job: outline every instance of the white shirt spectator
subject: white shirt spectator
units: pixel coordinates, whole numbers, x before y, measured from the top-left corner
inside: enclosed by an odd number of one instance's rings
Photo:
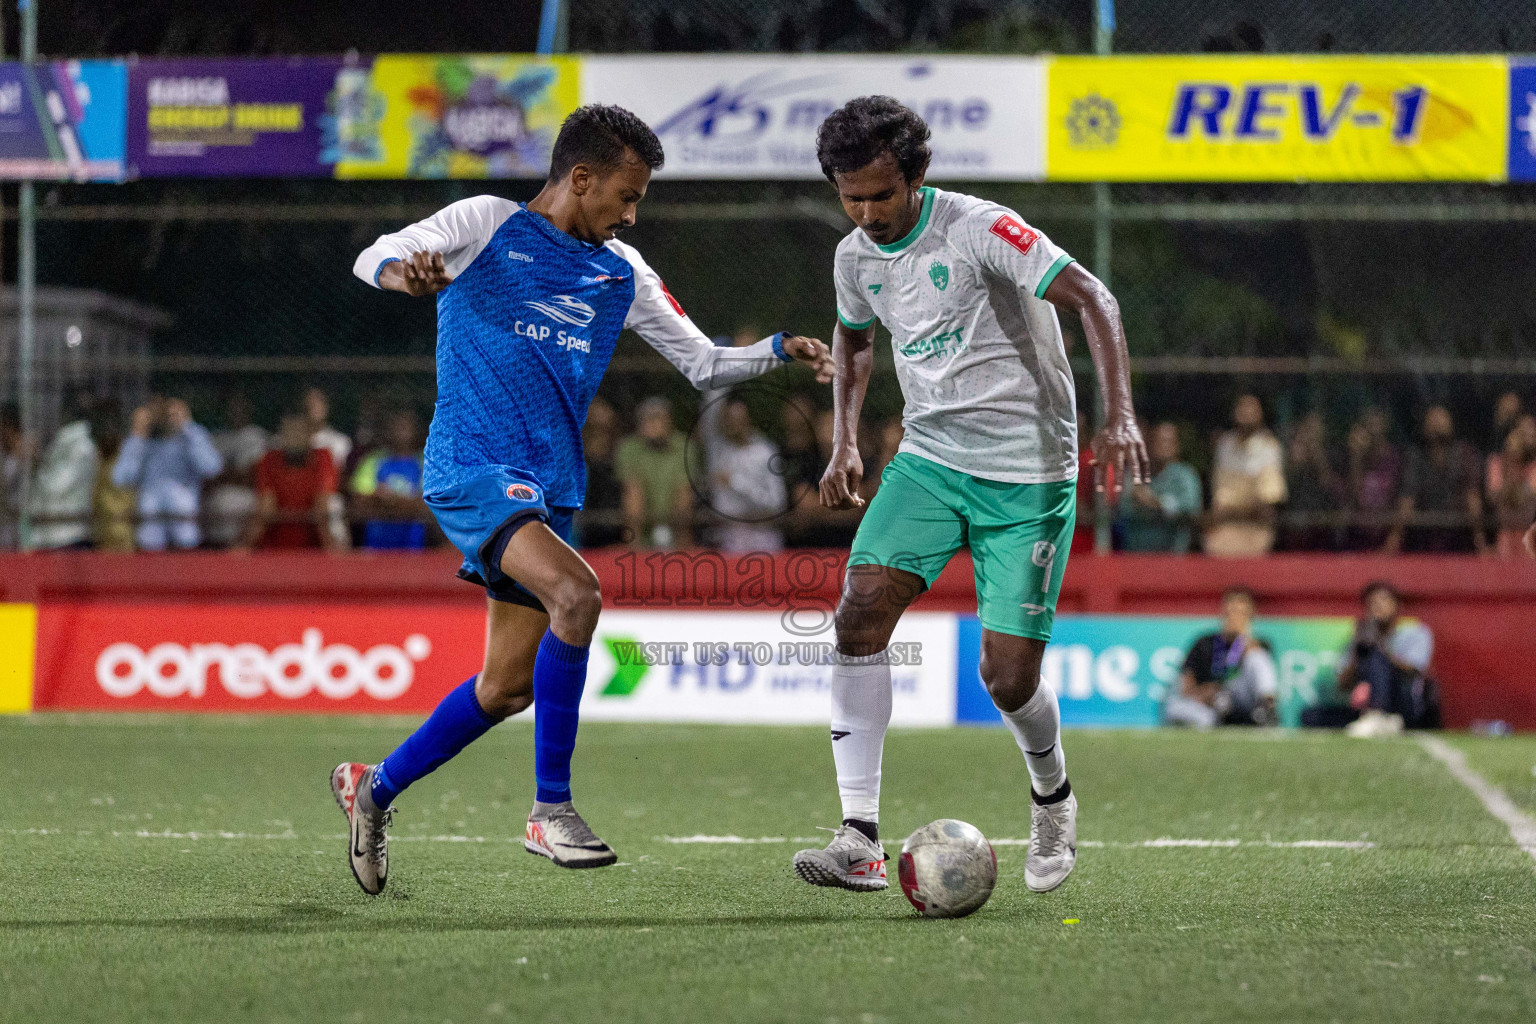
[[[786,508],[786,488],[780,470],[778,448],[762,435],[755,432],[744,444],[736,444],[723,437],[714,438],[709,446],[710,506],[727,520],[714,528],[714,543],[719,549],[729,551],[777,551],[783,548],[783,532],[773,519]]]
[[[339,472],[343,471],[353,447],[352,439],[328,424],[315,431],[311,439],[311,447],[327,450],[331,455],[333,463]]]
[[[61,427],[45,452],[34,476],[29,503],[33,526],[31,533],[32,545],[38,549],[59,549],[84,543],[90,540],[92,527],[92,506],[96,479],[100,465],[100,453],[90,433],[90,423],[85,420],[77,420]]]
[[[1251,557],[1267,554],[1273,546],[1275,530],[1272,523],[1237,519],[1220,522],[1221,511],[1256,510],[1283,502],[1287,496],[1281,447],[1272,433],[1262,427],[1245,437],[1237,431],[1226,432],[1219,438],[1213,463],[1211,508],[1219,520],[1205,533],[1206,554],[1221,557]]]

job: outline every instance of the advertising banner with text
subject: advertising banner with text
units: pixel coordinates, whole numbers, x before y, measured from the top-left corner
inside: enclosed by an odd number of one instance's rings
[[[1042,122],[1046,66],[1044,59],[953,56],[915,57],[852,55],[744,56],[686,56],[586,57],[582,69],[582,103],[615,103],[634,110],[656,131],[667,152],[661,178],[819,179],[823,176],[815,155],[815,132],[826,116],[851,98],[872,94],[890,94],[923,116],[933,132],[930,178],[938,180],[1038,180],[1045,174]]]
[[[177,59],[141,59],[130,63],[128,75],[128,160],[130,177],[330,177],[339,154],[337,90],[344,64],[340,58]],[[352,73],[366,75],[366,68]]]
[[[48,603],[38,613],[34,705],[41,710],[132,710],[256,712],[428,713],[448,691],[480,669],[484,641],[484,609],[472,606],[336,604],[282,605]],[[832,636],[824,621],[811,631],[774,612],[610,612],[603,614],[592,649],[582,714],[592,720],[826,724],[829,718]],[[930,613],[906,615],[893,640],[894,723],[905,725],[952,725],[955,706],[955,615]]]
[[[1161,723],[1161,708],[1170,688],[1177,686],[1186,654],[1198,636],[1219,630],[1219,620],[1184,616],[1058,615],[1042,665],[1042,681],[1058,694],[1063,724],[1071,726],[1155,726]],[[1269,645],[1278,673],[1277,703],[1282,725],[1298,726],[1302,708],[1332,699],[1337,661],[1352,633],[1353,623],[1349,618],[1317,617],[1260,618],[1255,625],[1254,635]],[[981,681],[977,665],[981,628],[977,618],[966,616],[959,620],[957,718],[961,723],[1000,724],[999,716]]]
[[[125,174],[124,109],[127,71],[123,61],[103,60],[40,62],[28,69],[20,63],[0,62],[0,179],[29,179],[107,182],[121,181]]]
[[[1059,180],[1157,181],[1319,181],[1502,180],[1506,171],[1507,121],[1507,67],[1503,57],[1160,56],[1156,57],[1054,57],[1049,68],[1048,177]]]
[[[824,725],[829,721],[833,639],[829,622],[813,633],[796,628],[793,618],[769,612],[604,612],[592,651],[581,714],[591,720],[672,721]],[[903,617],[892,639],[893,724],[909,726],[951,725],[955,717],[956,616],[946,613],[909,613]]]

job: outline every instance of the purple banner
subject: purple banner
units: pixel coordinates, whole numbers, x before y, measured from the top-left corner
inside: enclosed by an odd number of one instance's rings
[[[141,59],[128,65],[128,167],[130,177],[331,177],[337,155],[336,120],[330,107],[344,63],[340,58],[254,58],[246,59]]]

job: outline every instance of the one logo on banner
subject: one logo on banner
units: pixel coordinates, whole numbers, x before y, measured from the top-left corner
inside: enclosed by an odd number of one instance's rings
[[[406,693],[415,679],[415,665],[429,657],[433,647],[428,637],[417,633],[407,637],[401,645],[379,644],[363,652],[348,644],[326,644],[319,628],[304,629],[301,642],[282,644],[269,651],[252,643],[160,643],[146,651],[134,644],[120,641],[103,648],[95,662],[96,682],[105,693],[116,698],[129,698],[146,688],[158,698],[204,697],[211,672],[230,696],[254,700],[267,694],[294,701],[315,692],[333,700],[347,700],[361,692],[377,700],[393,700]]]
[[[990,232],[999,237],[1023,254],[1027,254],[1039,237],[1038,233],[1026,227],[1016,219],[1006,214],[999,217],[991,226]]]
[[[550,302],[528,300],[525,304],[554,320],[575,326],[586,327],[595,317],[595,309],[571,295],[561,294],[554,296]]]
[[[1111,101],[1097,94],[1090,95],[1073,100],[1066,118],[1066,124],[1072,146],[1083,148],[1106,148],[1114,145],[1118,140],[1122,124],[1122,120],[1116,105]]]
[[[634,694],[650,666],[639,656],[640,648],[638,641],[632,637],[604,637],[603,642],[613,657],[617,667],[601,692],[601,697],[628,697]]]

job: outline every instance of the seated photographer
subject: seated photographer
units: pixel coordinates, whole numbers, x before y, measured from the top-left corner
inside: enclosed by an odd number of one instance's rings
[[[1183,665],[1177,691],[1167,697],[1164,708],[1164,723],[1207,729],[1219,725],[1273,725],[1276,721],[1277,670],[1267,642],[1253,637],[1253,619],[1257,607],[1253,593],[1245,588],[1233,587],[1223,595],[1221,631],[1200,637],[1192,646]]]
[[[1438,728],[1439,710],[1434,683],[1428,676],[1434,641],[1431,631],[1420,622],[1402,618],[1401,595],[1389,582],[1370,582],[1360,596],[1365,614],[1357,621],[1354,636],[1341,661],[1338,677],[1339,690],[1351,693],[1350,704],[1360,716],[1345,728],[1349,736],[1374,737],[1398,734],[1405,728]]]

